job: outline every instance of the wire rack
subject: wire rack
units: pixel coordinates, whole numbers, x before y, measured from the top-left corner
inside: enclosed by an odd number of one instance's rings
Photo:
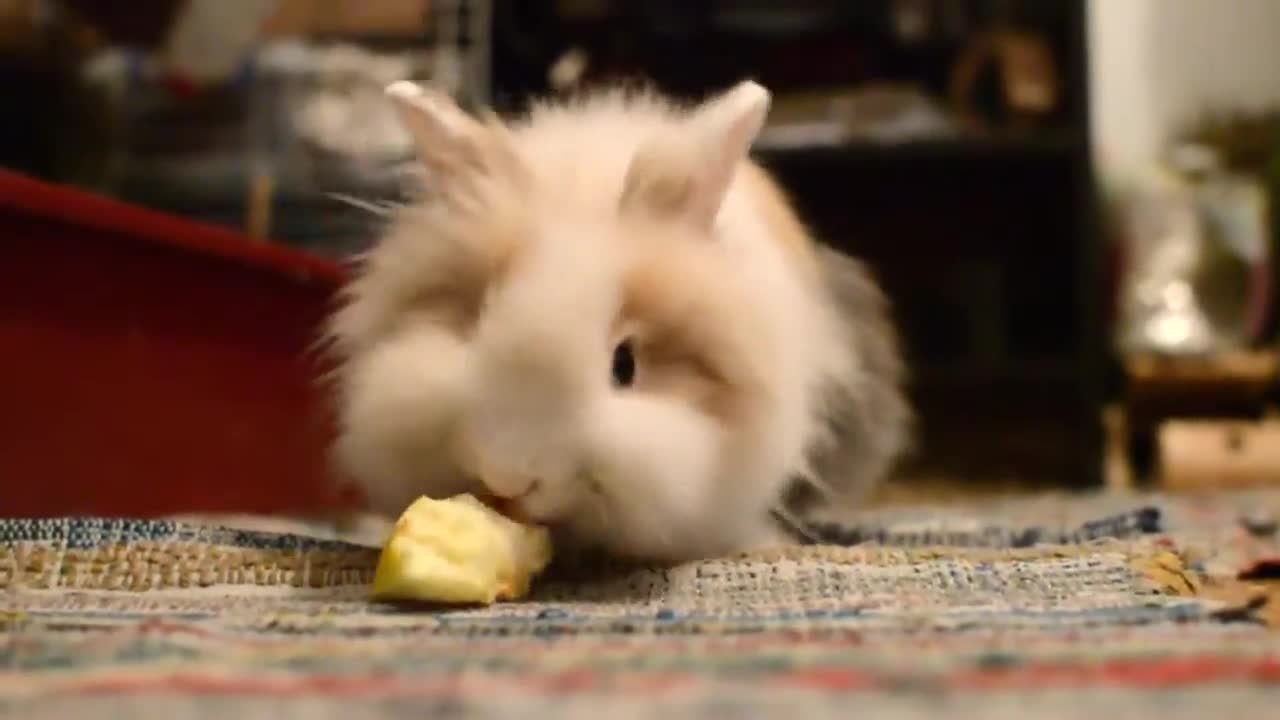
[[[81,127],[96,128],[96,142],[90,142],[95,161],[80,158],[74,180],[130,202],[245,231],[332,258],[361,251],[378,232],[381,219],[368,208],[405,198],[403,168],[411,147],[382,97],[381,88],[395,79],[411,79],[448,90],[466,107],[486,106],[491,101],[489,0],[435,0],[425,35],[406,38],[348,38],[266,43],[256,48],[230,82],[190,95],[171,86],[153,60],[137,52],[116,48],[101,54],[83,69],[91,116]]]

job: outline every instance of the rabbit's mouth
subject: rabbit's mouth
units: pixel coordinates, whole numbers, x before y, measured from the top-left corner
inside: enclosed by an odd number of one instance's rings
[[[495,511],[509,519],[522,524],[539,524],[529,514],[524,507],[519,498],[506,498],[494,495],[487,495],[481,500]]]
[[[546,483],[536,479],[530,481],[518,495],[508,495],[495,492],[490,484],[475,476],[469,477],[468,484],[476,489],[473,494],[487,506],[506,517],[519,523],[552,527],[570,525],[580,525],[584,512],[601,521],[602,527],[608,524],[601,516],[607,514],[607,498],[604,484],[596,474],[585,466],[575,471],[572,482]]]
[[[530,491],[515,497],[505,497],[487,491],[476,495],[480,501],[501,515],[515,522],[528,525],[539,525],[549,527],[559,524],[550,519],[538,516],[530,510],[528,500],[530,496],[536,488],[536,484]]]
[[[516,522],[528,523],[527,513],[525,513],[518,502],[518,498],[506,498],[487,491],[476,492],[475,497],[482,503],[501,515]],[[478,487],[485,487],[477,480],[474,484]]]

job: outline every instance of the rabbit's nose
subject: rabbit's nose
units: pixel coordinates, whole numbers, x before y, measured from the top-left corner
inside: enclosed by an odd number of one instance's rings
[[[464,438],[458,438],[456,449],[458,465],[463,472],[481,483],[488,492],[498,498],[508,501],[519,499],[532,493],[542,483],[538,478],[510,471],[489,460]]]
[[[496,496],[511,503],[517,503],[535,492],[542,484],[538,478],[527,478],[522,476],[498,475],[491,473],[480,477],[483,484]]]
[[[527,497],[535,492],[543,483],[539,478],[511,472],[499,467],[481,462],[470,464],[468,471],[490,494],[505,501],[515,502]]]
[[[495,482],[487,478],[482,478],[482,482],[495,497],[493,507],[503,515],[517,522],[532,522],[533,518],[530,512],[528,501],[541,486],[541,482],[536,479],[519,479],[509,478],[503,481]],[[515,492],[504,492],[511,488],[520,488]]]

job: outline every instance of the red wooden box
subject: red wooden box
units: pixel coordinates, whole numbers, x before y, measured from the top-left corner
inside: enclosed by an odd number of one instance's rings
[[[0,171],[0,516],[29,516],[79,513],[145,515],[184,511],[274,511],[319,510],[339,504],[326,455],[331,426],[317,379],[321,361],[311,349],[342,274],[340,266],[225,231]]]

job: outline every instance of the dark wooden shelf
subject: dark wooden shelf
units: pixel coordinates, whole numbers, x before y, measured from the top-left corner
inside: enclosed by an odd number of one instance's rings
[[[1032,160],[1068,160],[1087,150],[1083,138],[1065,131],[1050,131],[1033,134],[980,137],[966,137],[890,142],[857,141],[844,144],[819,144],[800,146],[761,146],[753,152],[761,161],[771,166],[785,165],[789,167],[813,164],[833,164],[876,165],[890,163],[943,163],[986,164],[994,162]]]

